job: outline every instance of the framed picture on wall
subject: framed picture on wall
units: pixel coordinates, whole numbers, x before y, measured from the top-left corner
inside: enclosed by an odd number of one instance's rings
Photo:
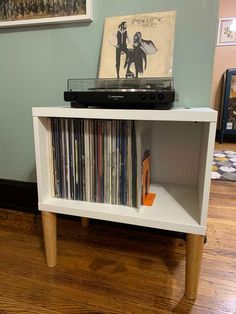
[[[223,19],[219,19],[218,30],[217,42],[217,46],[234,45],[236,45],[236,29],[235,30],[232,26],[236,27],[236,18],[221,18]]]
[[[172,76],[174,38],[176,11],[163,11],[161,12],[147,13],[124,16],[108,17],[105,19],[98,77],[101,78],[128,78],[151,77],[168,77]]]
[[[0,3],[0,28],[23,26],[46,24],[66,23],[75,22],[92,21],[92,0],[2,0]]]

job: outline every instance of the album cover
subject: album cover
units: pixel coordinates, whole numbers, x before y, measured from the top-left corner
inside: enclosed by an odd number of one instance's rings
[[[131,15],[127,16],[107,17],[105,21],[98,76],[101,78],[127,78],[150,77],[168,77],[172,76],[173,49],[174,43],[175,19],[176,14],[175,11],[165,11],[155,13]]]

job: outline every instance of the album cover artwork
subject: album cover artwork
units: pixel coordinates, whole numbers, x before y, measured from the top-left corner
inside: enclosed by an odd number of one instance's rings
[[[175,11],[165,11],[155,13],[131,15],[127,16],[107,17],[105,20],[98,77],[101,78],[127,78],[150,77],[168,77],[172,76],[173,51],[174,42],[175,20],[176,15]]]

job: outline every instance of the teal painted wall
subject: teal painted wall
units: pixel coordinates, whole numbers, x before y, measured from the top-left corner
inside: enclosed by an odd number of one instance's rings
[[[175,87],[179,94],[179,101],[174,105],[179,106],[191,106],[195,107],[210,106],[211,80],[217,27],[218,7],[218,0],[127,0],[112,1],[108,0],[94,0],[94,21],[89,24],[81,23],[66,25],[29,27],[25,28],[0,29],[0,178],[25,181],[35,181],[35,164],[31,108],[35,106],[45,106],[64,105],[63,92],[66,88],[66,82],[68,78],[96,77],[98,65],[104,18],[108,16],[126,15],[138,13],[156,12],[162,10],[176,10],[176,27],[174,53],[173,75],[175,80]]]

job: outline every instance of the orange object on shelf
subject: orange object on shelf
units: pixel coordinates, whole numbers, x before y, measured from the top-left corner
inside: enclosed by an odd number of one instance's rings
[[[156,195],[155,193],[151,193],[149,192],[150,188],[150,155],[147,155],[143,161],[142,181],[142,204],[146,206],[152,206]]]

